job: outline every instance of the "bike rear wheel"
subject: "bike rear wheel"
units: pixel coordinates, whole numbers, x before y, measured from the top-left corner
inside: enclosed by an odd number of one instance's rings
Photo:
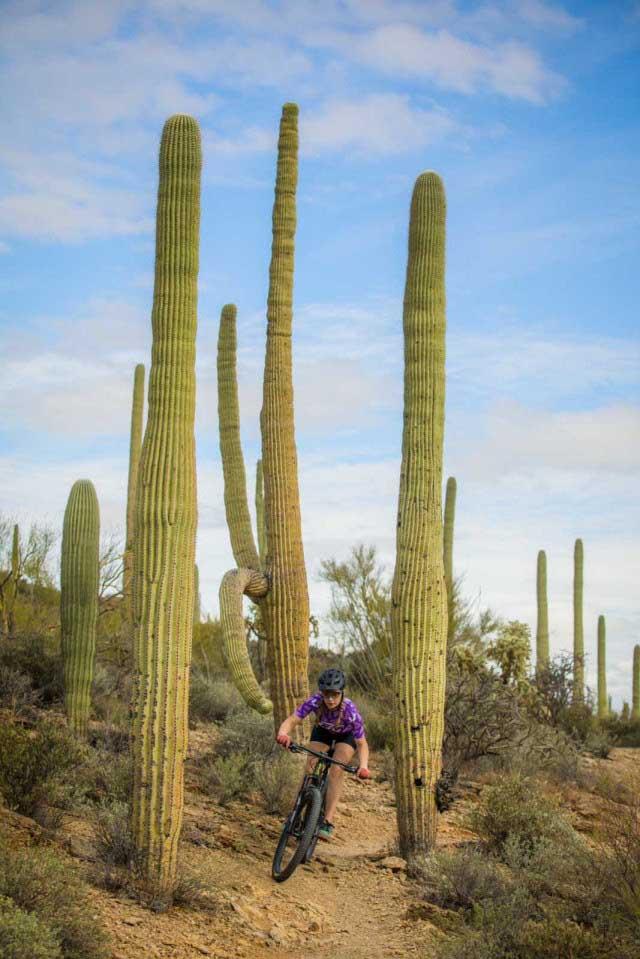
[[[272,877],[278,882],[285,881],[305,858],[307,851],[313,842],[319,823],[320,814],[322,806],[322,793],[317,787],[311,787],[306,790],[297,814],[294,818],[288,818],[284,825],[274,856],[272,867]]]

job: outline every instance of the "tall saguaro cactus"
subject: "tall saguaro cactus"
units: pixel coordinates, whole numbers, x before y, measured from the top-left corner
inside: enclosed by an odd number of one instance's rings
[[[584,698],[584,641],[583,618],[583,585],[584,553],[582,539],[576,539],[574,549],[574,571],[573,594],[574,626],[573,659],[573,702],[582,702]]]
[[[633,653],[632,680],[632,697],[631,718],[635,720],[640,720],[640,645],[635,645]]]
[[[146,879],[159,897],[170,897],[176,878],[178,845],[183,813],[183,766],[187,748],[188,695],[194,603],[194,580],[197,509],[194,431],[195,402],[195,356],[199,246],[201,153],[199,126],[192,117],[177,114],[165,122],[160,149],[156,233],[155,279],[152,315],[153,334],[147,420],[140,461],[135,520],[134,571],[135,684],[132,747],[134,773],[132,829]]]
[[[127,620],[131,623],[132,617],[132,597],[131,593],[133,561],[133,549],[135,530],[135,519],[136,497],[142,438],[144,395],[145,368],[142,363],[135,366],[134,376],[131,421],[126,520],[126,535],[125,550],[123,560],[123,595]]]
[[[435,173],[426,172],[417,179],[412,196],[403,319],[404,337],[404,419],[397,527],[396,563],[393,581],[391,623],[393,647],[394,737],[395,742],[397,815],[401,853],[409,860],[433,847],[436,834],[435,787],[441,771],[446,669],[447,607],[443,550],[442,506],[441,497],[445,386],[445,227],[446,205],[443,183]]]
[[[244,697],[256,708],[266,710],[270,707],[248,667],[241,606],[243,594],[259,602],[267,637],[269,678],[276,727],[307,694],[309,603],[302,539],[293,404],[292,352],[291,346],[298,137],[298,106],[290,103],[282,107],[272,224],[273,235],[267,310],[267,337],[261,418],[266,554],[262,564],[255,546],[247,506],[246,483],[233,397],[237,403],[235,368],[235,315],[233,330],[223,342],[223,328],[231,325],[231,311],[221,318],[221,337],[219,341],[219,397],[221,448],[225,477],[225,503],[234,556],[239,568],[225,575],[220,591],[221,613],[226,646],[235,681]],[[229,375],[220,385],[220,363]]]
[[[452,642],[454,629],[453,602],[454,579],[453,574],[453,548],[455,517],[457,486],[455,477],[448,477],[446,487],[444,517],[444,566],[447,595],[448,621],[448,642]]]
[[[547,582],[547,563],[545,551],[539,550],[537,558],[537,577],[536,581],[537,591],[537,618],[536,641],[536,666],[538,670],[546,667],[549,660],[549,636],[548,613]]]
[[[605,617],[601,614],[598,618],[597,629],[597,667],[598,671],[597,684],[597,715],[599,719],[603,719],[607,717],[609,713],[609,708],[607,692],[606,665],[606,632]]]
[[[90,480],[77,480],[71,489],[64,516],[61,552],[61,585],[60,600],[62,661],[63,659],[65,708],[70,726],[80,737],[86,734],[91,702],[91,692],[94,670],[99,582],[99,505],[94,487]]]

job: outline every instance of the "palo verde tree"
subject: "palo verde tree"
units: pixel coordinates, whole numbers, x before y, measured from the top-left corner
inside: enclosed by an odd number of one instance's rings
[[[133,783],[132,829],[144,876],[158,898],[170,900],[176,881],[178,845],[183,813],[183,767],[187,749],[189,673],[194,613],[194,582],[197,509],[194,429],[195,405],[195,361],[199,248],[201,150],[199,126],[190,116],[176,115],[165,122],[160,147],[156,234],[155,278],[152,314],[152,346],[147,421],[141,453],[136,501],[133,576],[134,616],[134,694],[132,727]]]
[[[239,568],[224,575],[220,591],[220,607],[227,659],[235,682],[248,704],[264,712],[272,708],[254,677],[248,660],[242,605],[243,594],[259,603],[267,641],[268,672],[276,728],[308,692],[309,601],[302,538],[294,421],[291,341],[298,140],[298,107],[290,102],[283,107],[280,129],[272,225],[273,235],[267,310],[267,334],[261,418],[266,554],[262,562],[255,544],[249,515],[244,466],[240,444],[237,400],[235,308],[228,306],[222,312],[218,352],[220,441],[225,483],[225,506],[234,557]]]
[[[445,698],[447,619],[447,599],[443,557],[442,484],[445,384],[445,194],[441,179],[434,173],[426,172],[416,180],[411,203],[408,258],[403,313],[404,343],[404,421],[397,526],[396,561],[393,581],[391,612],[397,817],[401,854],[409,861],[434,847],[436,834],[436,784],[441,772]]]

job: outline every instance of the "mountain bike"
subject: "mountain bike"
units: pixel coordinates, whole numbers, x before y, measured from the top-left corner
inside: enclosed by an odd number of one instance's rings
[[[293,808],[284,824],[272,863],[272,876],[275,881],[282,882],[290,877],[299,864],[309,862],[314,853],[323,819],[328,781],[329,768],[332,764],[340,766],[348,772],[354,774],[358,773],[358,766],[349,765],[332,758],[333,748],[324,754],[293,742],[289,747],[292,752],[304,752],[316,757],[318,761],[313,771],[305,775]]]

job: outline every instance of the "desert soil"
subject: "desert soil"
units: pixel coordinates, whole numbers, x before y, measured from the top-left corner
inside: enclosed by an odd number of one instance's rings
[[[194,766],[189,765],[182,858],[212,892],[213,908],[175,907],[168,913],[155,914],[125,895],[91,887],[90,895],[93,908],[112,937],[112,959],[197,959],[202,956],[214,959],[301,959],[325,959],[329,955],[341,959],[429,959],[435,937],[442,935],[431,921],[435,910],[421,899],[419,886],[406,877],[402,861],[395,854],[395,809],[390,785],[376,780],[365,785],[348,778],[336,823],[336,835],[332,842],[319,844],[313,863],[299,868],[287,882],[277,885],[270,877],[271,859],[281,826],[279,819],[262,814],[257,805],[235,803],[223,808],[199,790]],[[466,780],[463,797],[440,820],[439,845],[456,845],[473,837],[464,826],[465,816],[482,786]],[[566,786],[562,794],[578,829],[590,835],[604,811],[605,800],[585,790]],[[68,820],[53,839],[83,867],[91,868],[90,830],[86,822]],[[609,760],[585,760],[593,773],[602,769],[615,781],[640,775],[640,750],[616,749]],[[207,732],[203,727],[192,734],[192,750],[195,755],[207,746]],[[13,827],[27,836],[32,827],[12,815]]]

